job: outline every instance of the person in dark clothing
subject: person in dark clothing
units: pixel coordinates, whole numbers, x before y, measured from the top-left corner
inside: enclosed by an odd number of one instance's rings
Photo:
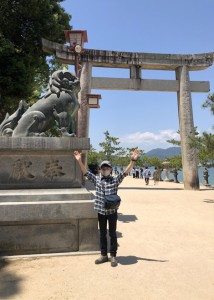
[[[107,246],[107,222],[108,222],[110,241],[110,259],[112,268],[117,266],[116,253],[117,255],[117,237],[116,233],[117,223],[117,209],[106,209],[104,206],[104,195],[117,194],[119,184],[120,184],[126,175],[128,175],[134,164],[140,152],[137,148],[136,148],[131,156],[131,160],[129,164],[126,169],[115,176],[112,176],[112,164],[108,161],[103,161],[100,166],[101,172],[100,176],[95,176],[94,174],[87,170],[81,159],[81,154],[77,151],[74,152],[74,156],[77,161],[84,176],[85,176],[95,185],[96,189],[96,195],[94,204],[94,208],[98,213],[98,221],[100,232],[100,244],[101,256],[95,260],[95,264],[100,264],[108,261]]]
[[[143,173],[145,180],[146,185],[150,184],[149,183],[149,179],[151,175],[151,173],[148,167],[146,167],[144,173]]]

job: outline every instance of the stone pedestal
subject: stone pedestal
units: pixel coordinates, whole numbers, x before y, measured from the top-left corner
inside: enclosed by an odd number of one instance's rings
[[[84,151],[89,149],[90,145],[89,139],[87,138],[66,137],[62,138],[51,137],[43,138],[38,137],[34,138],[26,137],[18,138],[4,137],[0,137],[0,189],[17,189],[66,188],[76,188],[82,186],[82,175],[80,169],[73,156],[73,151],[76,150]]]
[[[164,168],[165,173],[165,177],[164,181],[169,182],[170,181],[169,174],[169,167],[170,163],[167,161],[165,161],[161,164],[163,165],[165,169]]]
[[[94,212],[92,196],[82,185],[82,176],[74,158],[72,153],[75,149],[83,151],[89,149],[89,139],[69,138],[14,138],[0,137],[0,161],[1,165],[0,174],[0,255],[34,254],[45,253],[83,251],[94,251],[99,250],[97,220],[97,214]]]

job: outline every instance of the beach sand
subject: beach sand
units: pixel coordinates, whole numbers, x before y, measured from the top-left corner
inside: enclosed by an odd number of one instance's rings
[[[122,202],[118,216],[118,264],[117,268],[112,268],[109,262],[99,265],[93,263],[100,253],[67,253],[61,254],[8,257],[0,260],[0,299],[39,300],[79,300],[83,299],[92,300],[107,300],[111,299],[120,300],[214,300],[214,189],[201,186],[201,191],[188,191],[183,189],[183,185],[170,182],[160,182],[156,186],[151,179],[149,186],[145,186],[144,180],[126,177],[120,186],[118,194],[122,197]],[[94,189],[89,187],[94,194]]]

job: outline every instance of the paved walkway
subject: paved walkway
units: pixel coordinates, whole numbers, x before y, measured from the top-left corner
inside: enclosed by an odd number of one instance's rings
[[[122,203],[119,211],[118,234],[119,247],[118,252],[118,267],[112,268],[109,262],[102,265],[95,265],[94,261],[98,255],[94,253],[83,255],[55,255],[10,259],[0,262],[0,299],[41,300],[105,300],[109,299],[124,300],[214,300],[214,190],[201,187],[201,191],[185,191],[182,184],[162,182],[155,186],[152,180],[149,186],[145,186],[143,179],[134,179],[126,177],[120,187],[119,194],[122,198]]]

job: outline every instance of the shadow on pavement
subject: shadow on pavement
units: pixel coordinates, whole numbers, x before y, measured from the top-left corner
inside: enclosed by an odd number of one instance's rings
[[[129,190],[133,189],[134,190],[185,190],[182,188],[163,188],[153,187],[147,186],[149,187],[139,187],[141,188],[137,187],[119,187],[119,191],[120,189],[123,190],[121,189]]]
[[[168,262],[168,260],[158,260],[154,259],[144,258],[133,256],[118,256],[117,259],[119,264],[124,265],[129,265],[138,263],[138,261],[142,261],[155,262]]]
[[[122,213],[118,213],[118,221],[125,222],[123,223],[136,222],[134,221],[138,220],[136,216],[137,215],[123,215]]]
[[[210,199],[206,199],[202,202],[210,203],[214,204],[214,200]]]
[[[11,299],[12,296],[18,294],[21,288],[20,289],[20,284],[23,279],[19,276],[19,277],[12,273],[7,270],[7,266],[11,263],[9,261],[0,258],[0,299]]]

